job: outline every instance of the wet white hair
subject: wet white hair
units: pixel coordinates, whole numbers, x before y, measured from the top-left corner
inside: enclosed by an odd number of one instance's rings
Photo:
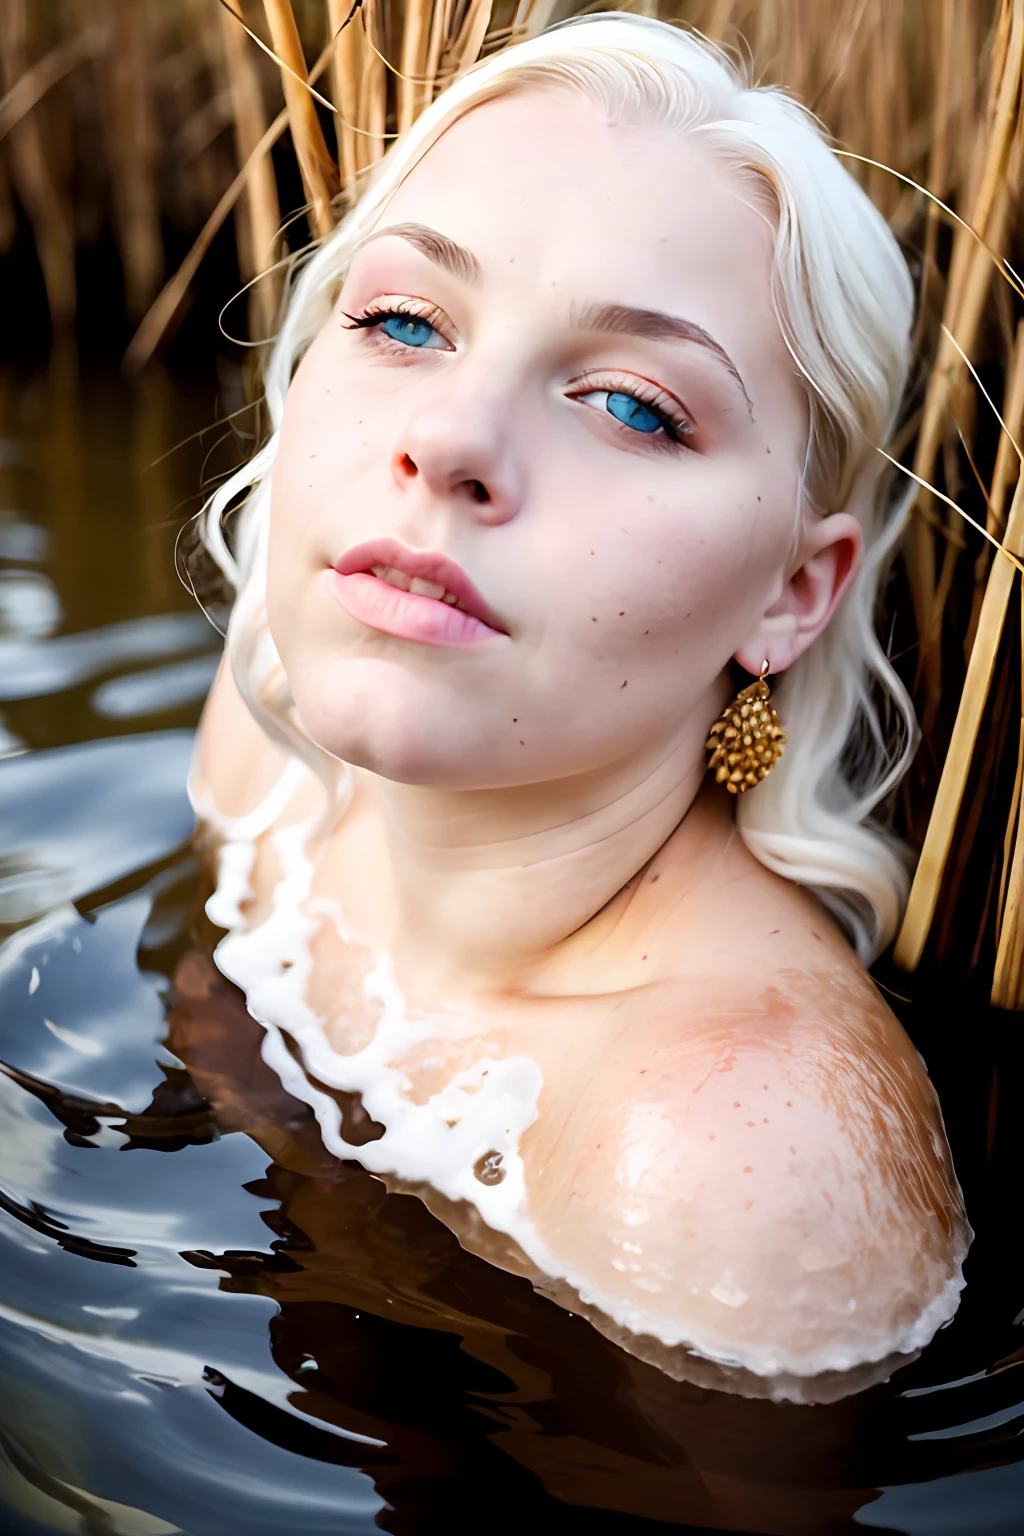
[[[789,739],[784,755],[767,779],[737,802],[737,825],[750,851],[768,868],[813,890],[843,923],[866,964],[893,938],[910,878],[906,849],[871,816],[904,774],[918,738],[912,705],[875,634],[875,608],[907,503],[889,507],[887,464],[878,450],[892,434],[908,371],[914,296],[907,267],[886,222],[831,150],[816,119],[778,88],[750,86],[737,65],[700,35],[654,20],[617,12],[569,20],[486,59],[450,85],[397,141],[371,174],[361,199],[302,265],[265,373],[266,401],[273,434],[256,456],[217,490],[200,517],[202,541],[236,591],[226,645],[235,680],[258,720],[271,735],[328,777],[324,756],[296,727],[281,662],[266,625],[265,590],[270,478],[286,394],[297,362],[329,317],[351,257],[413,167],[452,122],[482,102],[529,85],[556,85],[582,93],[619,119],[653,118],[697,139],[769,192],[775,233],[771,294],[781,330],[806,389],[810,426],[801,499],[810,516],[851,511],[863,527],[865,551],[859,571],[825,632],[779,679],[775,699]],[[246,495],[228,546],[223,516]]]

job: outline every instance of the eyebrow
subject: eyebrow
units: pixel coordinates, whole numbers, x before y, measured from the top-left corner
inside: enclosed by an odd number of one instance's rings
[[[404,239],[435,264],[461,281],[477,286],[481,279],[480,263],[473,254],[450,238],[427,226],[412,222],[396,224],[372,231],[357,247],[357,252],[374,240],[386,237],[396,237]]]
[[[614,304],[590,304],[574,315],[574,323],[580,328],[606,333],[630,335],[659,340],[670,340],[694,343],[705,348],[723,364],[742,392],[750,411],[752,405],[741,375],[733,360],[717,340],[696,322],[661,311]]]
[[[708,351],[724,366],[743,394],[748,410],[752,412],[752,403],[739,370],[725,349],[711,334],[696,322],[661,311],[610,303],[587,304],[572,314],[575,328],[599,332],[697,344]],[[460,280],[472,285],[480,285],[481,265],[473,253],[438,231],[420,223],[405,222],[372,231],[355,249],[360,250],[373,241],[385,237],[403,238],[436,265]]]

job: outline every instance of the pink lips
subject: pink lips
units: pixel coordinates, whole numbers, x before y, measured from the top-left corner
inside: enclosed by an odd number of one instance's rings
[[[367,626],[394,636],[434,646],[461,646],[477,643],[506,632],[468,576],[454,561],[436,552],[411,548],[391,538],[381,538],[353,546],[328,572],[334,594],[347,613]],[[458,600],[460,608],[436,598],[407,592],[370,573],[373,566],[389,566],[407,575],[441,586]]]

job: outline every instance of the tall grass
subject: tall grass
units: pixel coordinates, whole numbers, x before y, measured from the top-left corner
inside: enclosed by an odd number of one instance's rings
[[[650,0],[646,7],[753,55],[759,79],[785,84],[817,113],[898,234],[920,279],[919,370],[903,430],[888,450],[920,488],[883,620],[922,715],[923,746],[895,814],[923,851],[894,958],[907,969],[951,959],[960,969],[989,968],[994,1002],[1024,1008],[1024,717],[1021,710],[1020,571],[1024,555],[1024,479],[1019,475],[1024,418],[1024,316],[1019,198],[1024,150],[1024,0]],[[306,219],[311,237],[326,234],[389,142],[450,79],[483,55],[584,7],[568,0],[177,0],[2,0],[0,27],[0,251],[15,238],[17,206],[32,230],[54,326],[67,327],[75,316],[75,250],[105,221],[116,233],[129,315],[139,323],[125,363],[142,369],[166,336],[221,224],[233,218],[240,271],[249,288],[249,338],[269,337],[281,294],[282,214]],[[270,149],[289,133],[306,207],[283,206]],[[167,229],[195,237],[189,257],[172,273],[164,272]]]

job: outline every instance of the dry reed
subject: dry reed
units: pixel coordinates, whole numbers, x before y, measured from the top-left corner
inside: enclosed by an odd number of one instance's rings
[[[1020,625],[1005,622],[1022,604],[1018,573],[1024,554],[1024,494],[1018,447],[1024,425],[1024,350],[1018,198],[1024,161],[1024,0],[650,0],[650,8],[751,53],[760,79],[780,82],[813,108],[894,226],[919,274],[921,369],[905,428],[890,450],[920,484],[900,567],[886,602],[923,723],[924,745],[896,810],[922,851],[895,958],[907,968],[954,953],[963,968],[988,955],[996,1003],[1024,1008],[1024,714],[1021,707]],[[150,305],[128,353],[129,366],[142,367],[169,329],[207,248],[233,209],[242,280],[251,280],[284,250],[270,147],[289,128],[314,236],[326,234],[378,157],[446,83],[480,57],[573,11],[569,0],[163,0],[51,0],[36,13],[27,0],[4,0],[0,10],[0,251],[12,242],[17,203],[31,226],[55,324],[67,324],[74,312],[75,163],[58,141],[70,114],[92,114],[106,157],[107,214],[118,238],[130,313]],[[192,145],[187,185],[204,190],[190,255],[153,299],[163,257],[159,226],[176,208],[164,142]],[[280,289],[274,275],[255,286],[249,331],[256,340],[269,335]],[[985,890],[972,926],[956,921],[958,901],[973,880]],[[232,129],[232,166],[221,135]]]

